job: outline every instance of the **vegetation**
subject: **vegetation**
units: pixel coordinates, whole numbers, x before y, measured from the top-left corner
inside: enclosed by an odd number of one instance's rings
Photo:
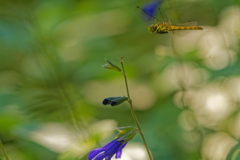
[[[105,62],[105,58],[117,65],[118,59],[124,54],[124,66],[128,79],[130,93],[134,109],[154,160],[197,160],[201,159],[216,160],[235,160],[240,159],[239,151],[240,89],[240,0],[214,0],[192,1],[164,0],[161,4],[161,9],[166,17],[172,20],[173,24],[189,21],[197,21],[199,26],[205,28],[200,31],[191,31],[187,36],[179,37],[171,33],[161,35],[148,33],[148,25],[135,6],[142,6],[150,1],[122,0],[117,1],[101,0],[50,0],[46,1],[36,0],[8,1],[0,1],[0,131],[1,149],[0,158],[6,159],[6,153],[10,160],[86,160],[89,152],[95,148],[101,148],[114,139],[117,134],[113,127],[136,126],[127,102],[117,106],[103,105],[102,101],[108,97],[127,96],[123,76],[117,72],[109,72],[101,67]],[[144,160],[148,159],[147,153],[141,135],[137,134],[123,150],[122,159],[127,160]],[[158,12],[157,18],[162,21],[161,16]]]

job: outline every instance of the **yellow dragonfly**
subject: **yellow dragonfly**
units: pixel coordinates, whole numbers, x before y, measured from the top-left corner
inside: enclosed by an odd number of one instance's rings
[[[203,30],[203,28],[195,25],[197,25],[197,22],[189,22],[183,23],[176,25],[171,25],[171,20],[167,21],[161,12],[159,7],[159,12],[160,12],[163,19],[163,22],[160,21],[153,16],[151,15],[146,11],[138,6],[137,7],[137,8],[142,10],[144,13],[145,14],[152,19],[158,22],[157,24],[153,24],[148,27],[148,31],[151,33],[160,34],[164,34],[170,32],[168,31],[172,31],[175,34],[179,36],[184,36],[190,32],[190,30]],[[178,32],[175,32],[176,31]],[[180,31],[182,32],[179,32]]]

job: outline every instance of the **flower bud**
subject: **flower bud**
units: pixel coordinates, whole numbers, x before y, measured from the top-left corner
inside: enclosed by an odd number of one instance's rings
[[[119,131],[119,133],[117,137],[115,137],[119,140],[117,141],[122,141],[126,142],[131,140],[136,134],[137,133],[139,133],[139,130],[138,129],[131,126],[126,126],[128,127],[118,127],[114,128],[118,131]]]
[[[121,69],[116,65],[109,61],[110,60],[105,59],[107,63],[108,64],[103,65],[102,67],[103,67],[107,69],[114,70],[120,72],[121,72]]]
[[[109,98],[105,98],[102,103],[105,105],[106,105],[110,104],[112,106],[116,106],[128,100],[128,97],[107,97]]]

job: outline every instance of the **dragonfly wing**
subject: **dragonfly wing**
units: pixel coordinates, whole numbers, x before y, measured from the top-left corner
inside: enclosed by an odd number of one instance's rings
[[[179,36],[177,37],[182,37],[188,34],[191,30],[177,30],[172,32],[174,33],[172,34]]]
[[[191,22],[187,22],[178,24],[178,26],[196,26],[197,24],[197,22],[193,21],[189,21]]]
[[[187,35],[190,31],[191,33],[191,30],[176,30],[178,31],[174,31],[174,34],[180,37]],[[197,24],[197,22],[193,21],[188,21],[190,22],[181,23],[176,26],[187,26],[185,27],[190,26],[196,26]]]
[[[163,23],[167,25],[171,25],[171,24],[170,20],[167,19],[165,14],[162,12],[160,8],[158,8],[158,10],[163,20]]]

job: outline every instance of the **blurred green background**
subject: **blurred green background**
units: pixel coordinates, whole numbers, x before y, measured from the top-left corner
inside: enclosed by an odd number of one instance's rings
[[[129,107],[127,103],[114,107],[102,106],[102,100],[107,97],[126,95],[124,80],[122,75],[116,72],[104,69],[100,66],[105,64],[105,58],[120,66],[117,57],[124,55],[124,62],[129,82],[131,98],[139,121],[150,149],[155,160],[229,160],[240,159],[240,146],[239,142],[240,134],[240,42],[240,0],[182,0],[163,0],[161,8],[165,15],[175,24],[186,21],[197,21],[199,26],[203,27],[204,31],[191,31],[187,36],[179,37],[171,33],[162,35],[150,34],[147,29],[148,25],[136,10],[136,6],[142,6],[150,1],[144,0],[22,0],[1,0],[0,6],[0,137],[11,160],[87,160],[87,156],[90,150],[101,147],[113,140],[118,133],[112,128],[126,126],[135,126]],[[140,135],[136,135],[125,148],[122,156],[122,160],[148,160],[147,154]],[[5,159],[1,151],[0,158]],[[162,19],[158,14],[157,18]]]

